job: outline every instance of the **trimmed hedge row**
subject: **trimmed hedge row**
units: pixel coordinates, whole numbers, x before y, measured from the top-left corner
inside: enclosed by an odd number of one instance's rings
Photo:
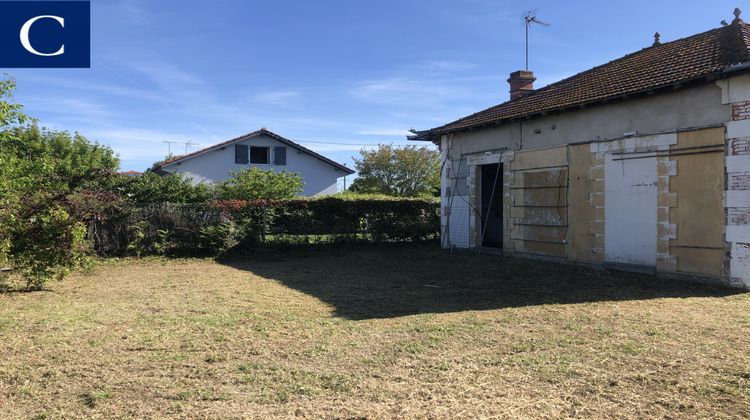
[[[418,241],[436,239],[439,234],[439,202],[428,199],[414,199],[327,197],[318,199],[268,200],[244,201],[235,200],[213,201],[202,204],[181,204],[163,203],[113,209],[96,213],[96,217],[85,218],[93,250],[101,255],[217,255],[231,251],[272,243],[293,243],[359,241],[373,242]]]

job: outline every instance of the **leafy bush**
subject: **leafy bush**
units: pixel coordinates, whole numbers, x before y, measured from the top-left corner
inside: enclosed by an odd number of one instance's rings
[[[139,176],[130,176],[119,174],[111,174],[97,181],[90,187],[104,189],[113,192],[134,203],[145,204],[166,202],[171,203],[202,203],[212,198],[214,194],[213,187],[208,184],[202,183],[195,185],[182,174],[171,174],[162,176],[152,172],[147,172]]]
[[[232,172],[230,178],[219,185],[218,188],[219,197],[223,199],[238,200],[281,199],[290,199],[298,196],[302,193],[303,180],[298,174],[286,171],[278,172],[271,170],[264,170],[255,167],[245,170]]]
[[[123,211],[109,219],[89,222],[89,231],[96,231],[94,247],[102,255],[123,254],[197,255],[216,256],[235,250],[251,248],[262,243],[292,242],[296,243],[356,241],[380,242],[387,241],[419,241],[437,238],[439,230],[439,204],[436,200],[386,198],[361,200],[350,198],[327,197],[319,199],[267,200],[222,200],[199,204],[158,204],[136,207]]]
[[[49,279],[62,277],[71,270],[85,263],[87,244],[85,226],[72,216],[66,196],[102,173],[116,169],[119,161],[109,148],[90,142],[80,135],[41,129],[34,125],[21,126],[25,119],[19,105],[10,103],[10,94],[13,87],[12,81],[0,81],[0,165],[0,282],[5,282],[10,278],[21,278],[30,289],[41,289]]]
[[[220,255],[234,248],[240,244],[240,234],[238,226],[234,223],[230,221],[226,221],[213,226],[208,226],[200,228],[199,233],[201,248],[212,254]]]
[[[27,286],[32,289],[41,289],[48,280],[52,278],[60,279],[69,273],[71,269],[83,266],[86,262],[86,251],[89,244],[86,238],[86,229],[85,225],[72,219],[66,210],[58,206],[54,206],[34,211],[34,218],[23,215],[15,225],[10,247],[11,261],[13,265],[26,282]]]
[[[439,205],[435,200],[382,198],[378,199],[328,198],[313,200],[303,200],[288,202],[276,211],[280,213],[271,227],[272,232],[295,233],[316,234],[342,234],[357,235],[376,242],[385,241],[414,241],[435,238],[439,229]]]

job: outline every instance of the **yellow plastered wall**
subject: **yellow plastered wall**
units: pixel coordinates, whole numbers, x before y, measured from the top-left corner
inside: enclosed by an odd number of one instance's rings
[[[722,276],[724,259],[724,225],[725,217],[723,205],[724,175],[724,127],[678,133],[678,143],[672,147],[670,160],[677,166],[669,178],[669,192],[674,199],[668,208],[669,224],[674,226],[676,233],[668,242],[668,253],[676,259],[675,270],[679,272],[716,276]],[[706,146],[722,146],[719,152],[705,153],[713,149]],[[681,155],[676,153],[691,153]]]
[[[511,227],[510,236],[514,251],[560,257],[567,257],[568,209],[568,174],[567,147],[560,147],[516,152],[512,163],[511,202],[509,221]]]
[[[599,246],[598,236],[604,237],[604,229],[603,210],[598,212],[594,198],[604,193],[603,173],[596,179],[597,171],[591,169],[597,165],[596,155],[590,152],[590,144],[570,145],[568,149],[569,161],[569,188],[568,192],[569,208],[569,257],[575,260],[589,262],[602,262],[604,258],[604,251]]]

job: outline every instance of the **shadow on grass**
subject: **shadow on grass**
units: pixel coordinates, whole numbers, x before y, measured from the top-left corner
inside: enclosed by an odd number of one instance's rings
[[[335,315],[354,320],[397,317],[415,314],[456,312],[470,310],[484,310],[535,305],[584,303],[589,302],[642,300],[662,298],[719,297],[742,293],[740,290],[681,281],[658,279],[652,276],[626,273],[597,271],[589,268],[518,258],[494,256],[480,256],[470,253],[452,253],[440,249],[437,244],[421,244],[330,246],[279,249],[227,260],[221,263],[283,284],[317,298],[335,307]]]
[[[25,294],[43,292],[51,292],[51,290],[44,287],[44,285],[29,285],[25,282],[20,280],[13,280],[9,281],[5,280],[6,281],[0,281],[0,295],[4,295]]]

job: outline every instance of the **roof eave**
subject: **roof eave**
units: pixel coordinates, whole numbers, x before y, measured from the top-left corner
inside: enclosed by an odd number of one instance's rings
[[[412,141],[434,141],[430,135],[433,130],[424,130],[420,131],[413,129],[408,130],[413,134],[407,136],[407,140]]]
[[[741,63],[730,66],[724,69],[722,73],[726,74],[730,74],[740,72],[746,71],[750,70],[750,61],[746,61],[746,62]]]

